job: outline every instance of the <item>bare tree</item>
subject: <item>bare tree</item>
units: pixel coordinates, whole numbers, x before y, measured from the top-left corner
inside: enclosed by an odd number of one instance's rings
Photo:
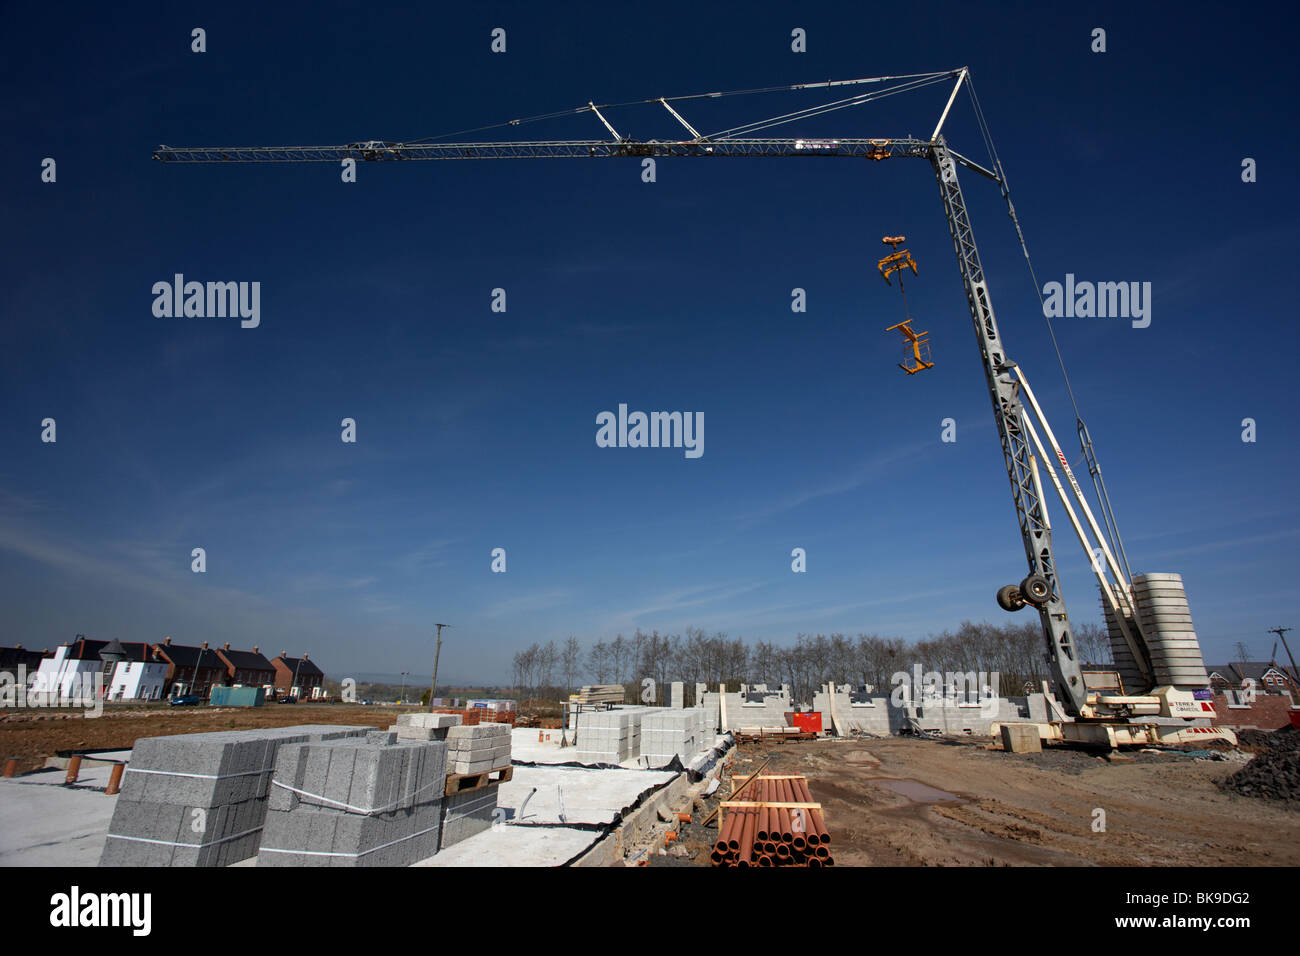
[[[563,652],[563,665],[565,676],[565,695],[573,691],[575,687],[574,680],[579,673],[581,651],[577,639],[570,635],[565,644]]]

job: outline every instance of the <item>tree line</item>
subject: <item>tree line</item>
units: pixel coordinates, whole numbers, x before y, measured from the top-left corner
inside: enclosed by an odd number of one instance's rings
[[[641,702],[646,677],[654,681],[654,703],[666,703],[669,682],[682,681],[687,685],[687,704],[693,703],[694,683],[704,681],[712,692],[722,682],[733,692],[742,684],[790,685],[795,703],[811,703],[815,692],[826,682],[873,686],[875,695],[888,696],[893,686],[891,675],[921,667],[922,671],[999,673],[1001,696],[1022,696],[1029,685],[1036,691],[1049,674],[1041,624],[1036,620],[999,626],[965,621],[955,630],[910,643],[872,634],[798,634],[792,643],[754,642],[689,627],[684,634],[663,635],[638,629],[630,638],[620,634],[584,647],[576,638],[534,645],[513,655],[513,684],[522,699],[562,699],[585,684],[624,684],[627,702]],[[1093,622],[1075,627],[1074,639],[1081,661],[1105,667],[1112,663],[1105,629]]]

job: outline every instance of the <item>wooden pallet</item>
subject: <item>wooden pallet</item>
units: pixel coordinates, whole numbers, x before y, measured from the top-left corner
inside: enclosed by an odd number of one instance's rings
[[[513,766],[507,766],[472,774],[448,774],[446,779],[445,796],[451,796],[484,788],[490,785],[494,785],[510,781],[513,775]]]

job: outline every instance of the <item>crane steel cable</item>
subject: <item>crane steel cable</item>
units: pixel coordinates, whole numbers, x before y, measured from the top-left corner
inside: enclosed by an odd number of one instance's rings
[[[1111,549],[1119,555],[1125,574],[1131,581],[1132,573],[1109,495],[1089,432],[1082,418],[1051,319],[1047,312],[1042,292],[1010,194],[1009,185],[987,122],[969,76],[967,86],[978,125],[994,170],[998,177],[999,185],[1017,233],[1040,307],[1076,417],[1076,429],[1083,457],[1093,481]]]
[[[1000,187],[1008,207],[1009,215],[1014,224],[1040,307],[1065,383],[1077,419],[1081,418],[1078,406],[1050,317],[1046,314],[1045,303],[1023,232],[1017,217],[1011,200],[1008,182],[977,95],[974,90],[973,82],[968,76],[967,91],[971,99],[977,123],[993,168],[998,175]]]
[[[777,116],[755,121],[711,134],[707,139],[727,139],[739,135],[756,132],[760,130],[833,111],[872,102],[900,92],[907,92],[940,82],[947,78],[945,74],[931,79],[914,81],[881,92],[862,94]]]
[[[820,81],[816,82],[689,94],[661,98],[669,102],[706,98],[716,98],[777,92],[799,91],[811,89],[906,80],[930,80],[937,81],[952,75],[953,71]],[[579,107],[514,119],[507,121],[435,135],[400,141],[406,145],[412,145],[439,140],[468,133],[519,125],[590,112],[593,105],[584,105]],[[658,103],[661,97],[595,105],[596,109],[605,110]]]

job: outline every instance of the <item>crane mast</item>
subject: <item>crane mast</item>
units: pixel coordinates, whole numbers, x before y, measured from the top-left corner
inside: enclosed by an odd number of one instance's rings
[[[1056,685],[1065,696],[1066,707],[1077,716],[1086,704],[1086,692],[1055,564],[1052,535],[1026,429],[1024,407],[1012,371],[1016,364],[1006,357],[971,225],[952,156],[941,136],[928,152],[939,187],[969,306],[997,425],[1030,573],[1018,589],[1039,611],[1048,650],[1048,658]]]

